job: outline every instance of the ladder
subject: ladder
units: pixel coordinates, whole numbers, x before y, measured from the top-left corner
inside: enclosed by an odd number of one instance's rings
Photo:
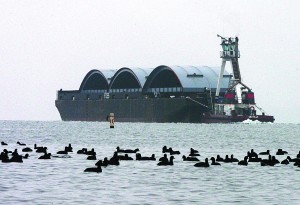
[[[232,70],[233,68],[234,79],[239,81],[240,83],[241,79],[241,76],[239,66],[238,59],[236,58],[231,58],[230,61],[231,59]]]

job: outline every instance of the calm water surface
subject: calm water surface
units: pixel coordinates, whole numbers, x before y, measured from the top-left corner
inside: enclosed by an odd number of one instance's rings
[[[300,124],[202,124],[116,123],[115,128],[110,130],[108,122],[66,122],[0,121],[0,140],[9,143],[5,147],[0,145],[1,151],[5,148],[9,150],[18,149],[20,154],[23,147],[16,145],[17,141],[25,142],[31,148],[35,143],[39,146],[48,146],[48,151],[54,154],[72,142],[74,153],[69,154],[71,158],[53,158],[49,160],[38,160],[41,154],[32,152],[29,159],[24,159],[24,163],[0,163],[0,204],[125,204],[231,204],[235,203],[244,204],[300,204],[300,168],[292,165],[277,165],[273,167],[262,167],[257,163],[251,163],[247,166],[239,166],[234,163],[223,164],[217,167],[201,168],[194,167],[194,162],[182,161],[182,154],[188,155],[191,146],[200,151],[200,160],[219,154],[223,157],[227,154],[232,154],[241,160],[249,150],[253,149],[257,152],[271,150],[271,154],[275,154],[278,148],[286,149],[293,159],[300,150]],[[77,155],[76,151],[84,147],[89,149],[94,148],[97,153],[97,160],[112,156],[117,146],[126,149],[139,148],[142,156],[149,156],[154,153],[157,158],[162,156],[161,150],[164,145],[173,147],[174,150],[180,150],[181,155],[175,156],[174,166],[164,167],[157,166],[157,161],[121,161],[120,166],[111,166],[104,168],[102,173],[83,173],[85,168],[94,166],[95,161],[86,161],[86,155]],[[276,156],[281,162],[287,156]]]

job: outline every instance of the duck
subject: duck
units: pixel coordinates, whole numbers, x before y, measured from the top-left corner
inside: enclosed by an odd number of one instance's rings
[[[3,163],[7,163],[12,162],[10,160],[7,152],[1,152],[0,158]]]
[[[51,159],[51,153],[44,153],[45,154],[41,156],[37,159]]]
[[[103,164],[104,164],[102,160],[100,160],[96,162],[95,165],[95,166],[99,167],[97,166],[103,166]]]
[[[10,163],[11,162],[9,158],[3,158],[2,161],[4,163]]]
[[[152,154],[151,157],[142,157],[140,153],[137,153],[136,156],[136,160],[151,160],[155,161],[156,160],[155,155],[156,154]]]
[[[77,154],[86,154],[87,150],[87,148],[82,148],[82,149],[77,151]]]
[[[86,154],[87,155],[96,155],[96,152],[95,152],[93,147],[90,151],[86,151],[85,155]]]
[[[120,164],[119,160],[115,159],[114,160],[110,159],[108,163],[109,165],[113,165],[118,166]]]
[[[194,157],[201,156],[200,154],[196,153],[192,154],[191,152],[189,155],[190,157]]]
[[[13,156],[10,160],[10,162],[12,162],[23,163],[22,156]]]
[[[192,156],[190,157],[195,156],[200,156],[199,152],[196,150],[192,148],[190,148],[190,152],[189,156]]]
[[[64,150],[65,151],[58,151],[57,154],[68,154],[68,152]]]
[[[169,161],[161,161],[156,165],[161,166],[168,166],[168,165],[172,166],[173,164],[173,160],[175,159],[174,156],[171,156]]]
[[[47,152],[47,147],[37,147],[36,150],[37,153],[43,153]]]
[[[206,157],[205,162],[199,162],[194,165],[196,167],[209,167],[210,166],[208,162],[208,157],[207,159]]]
[[[198,161],[200,160],[196,157],[186,157],[184,154],[182,157],[183,161]]]
[[[268,159],[262,159],[261,162],[261,166],[268,166],[268,164],[271,160],[271,156],[272,157],[269,153]]]
[[[272,156],[272,160],[275,164],[280,163],[279,160],[276,159],[275,156]]]
[[[248,162],[259,162],[263,159],[257,157],[249,157]]]
[[[224,160],[222,161],[226,163],[231,163],[232,162],[230,158],[229,159],[228,155],[226,155]]]
[[[121,155],[118,155],[120,161],[121,160],[133,160],[133,158],[128,156],[128,154],[123,155],[125,156]]]
[[[247,158],[248,160],[248,156],[246,156],[245,155],[244,160],[239,161],[238,164],[239,165],[247,166],[248,165]]]
[[[192,148],[190,148],[190,152],[191,154],[198,153],[199,153],[199,151]]]
[[[239,162],[239,161],[236,157],[235,159],[232,153],[230,160],[232,161],[230,162]]]
[[[1,145],[5,146],[8,145],[8,144],[2,141],[1,144]]]
[[[109,165],[109,162],[106,156],[103,160],[101,167],[102,166],[103,167],[104,166],[105,167]]]
[[[23,152],[32,152],[33,150],[29,147],[25,147],[27,148],[23,148],[22,151]]]
[[[298,158],[292,158],[289,156],[287,156],[287,158],[289,161],[290,162],[295,162],[300,161],[300,159]]]
[[[139,149],[137,148],[133,150],[129,149],[124,149],[126,150],[120,149],[118,146],[117,148],[117,152],[128,153],[135,153],[139,151]]]
[[[4,149],[1,153],[1,154],[5,154],[8,155],[9,151],[8,153],[7,149]]]
[[[21,157],[24,159],[28,159],[29,155],[27,152],[24,156]]]
[[[294,166],[300,166],[300,161],[298,161],[294,163]]]
[[[217,155],[216,160],[216,161],[223,162],[225,160],[219,156],[221,155]]]
[[[19,156],[17,149],[16,149],[12,152],[12,156]]]
[[[281,150],[283,149],[278,149],[278,152],[277,150],[276,155],[281,155],[288,154],[288,152],[286,151]]]
[[[69,145],[65,147],[65,151],[69,152],[73,152],[73,149],[70,143]]]
[[[213,157],[211,157],[211,161],[212,161],[211,165],[222,165],[220,163],[216,162],[215,158]]]
[[[256,158],[258,157],[258,155],[255,151],[254,153],[254,149],[251,149],[251,152],[248,153],[250,154],[249,157]]]
[[[159,161],[166,162],[164,163],[168,162],[168,159],[167,154],[164,154],[164,156],[160,158],[159,157]]]
[[[269,155],[270,154],[270,150],[265,151],[267,152],[260,152],[259,155]]]
[[[8,154],[8,152],[5,148],[1,153],[0,155],[0,159],[1,161],[6,163],[10,162]]]
[[[274,166],[275,164],[276,163],[272,160],[272,156],[270,154],[268,158],[269,159],[262,159],[261,162],[261,166]]]
[[[120,164],[119,161],[119,157],[117,153],[118,152],[114,152],[114,154],[112,158],[110,158],[110,160],[108,162],[109,165],[119,165]]]
[[[288,165],[289,163],[289,161],[287,157],[286,159],[285,159],[280,163],[283,164]]]
[[[6,150],[8,149],[3,149],[3,153],[11,153],[13,152]]]
[[[273,166],[276,164],[271,161],[261,161],[261,166]]]
[[[18,154],[17,149],[15,149],[15,150],[12,154],[12,159],[11,157],[10,162],[14,162],[23,163],[22,156]]]
[[[102,170],[101,166],[96,166],[98,167],[93,167],[87,168],[83,171],[85,172],[92,172],[101,173],[102,171]]]
[[[58,151],[57,154],[68,154],[68,152],[73,152],[73,149],[70,143],[69,146],[65,146],[64,150],[62,151]]]
[[[171,151],[166,147],[168,146],[163,146],[162,151],[162,153],[166,153]]]
[[[24,143],[20,143],[22,142],[17,141],[17,144],[21,146],[26,146],[26,144]]]
[[[88,157],[87,155],[87,160],[96,160],[96,155],[89,155]]]
[[[180,151],[174,151],[170,146],[170,155],[176,155],[174,154],[179,155],[180,153]]]
[[[34,149],[39,149],[44,147],[42,146],[37,146],[37,144],[34,144]]]

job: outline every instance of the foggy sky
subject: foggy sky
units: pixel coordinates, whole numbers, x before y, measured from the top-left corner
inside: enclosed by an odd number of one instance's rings
[[[165,1],[116,0],[100,1],[54,1],[20,1],[8,0],[0,2],[0,84],[1,88],[0,107],[0,120],[61,120],[55,105],[56,91],[60,89],[67,90],[74,90],[78,89],[85,75],[92,69],[118,69],[122,67],[137,67],[154,68],[160,65],[168,65],[221,66],[221,59],[219,58],[220,42],[216,35],[233,36],[239,36],[239,46],[241,54],[240,67],[243,82],[255,91],[257,105],[265,110],[267,114],[275,115],[276,122],[293,123],[300,123],[300,84],[299,80],[300,68],[298,61],[300,49],[300,1],[202,1],[198,0],[180,1],[175,0]],[[232,72],[230,66],[226,66],[226,70]]]

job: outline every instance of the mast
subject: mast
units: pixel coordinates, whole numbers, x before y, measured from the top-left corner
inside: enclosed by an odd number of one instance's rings
[[[238,58],[240,58],[240,55],[238,47],[238,41],[239,41],[238,37],[232,38],[233,37],[226,38],[219,35],[216,35],[221,38],[221,42],[222,50],[220,53],[220,58],[222,58],[222,63],[220,72],[217,85],[216,96],[217,97],[219,96],[221,84],[223,77],[225,66],[227,61],[230,61],[231,63],[232,68],[233,72],[233,77],[234,77],[231,81],[231,83],[228,89],[232,89],[233,88],[238,84],[242,84],[241,81],[241,77],[239,65]]]

